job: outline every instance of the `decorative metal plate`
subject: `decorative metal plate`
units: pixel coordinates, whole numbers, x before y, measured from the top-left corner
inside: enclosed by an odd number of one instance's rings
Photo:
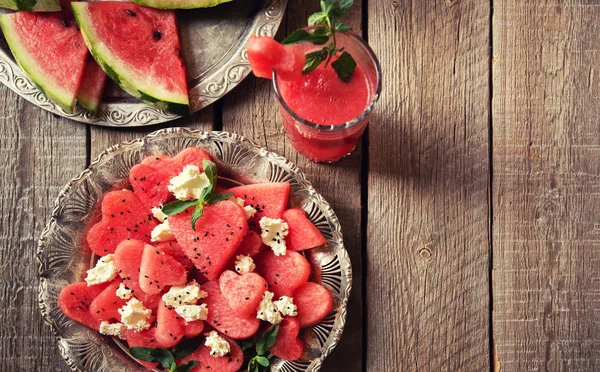
[[[283,17],[287,0],[235,0],[213,8],[178,11],[178,20],[181,38],[182,49],[187,68],[190,105],[192,112],[196,112],[222,97],[232,89],[250,73],[250,68],[246,53],[247,43],[251,34],[274,36]],[[87,123],[106,126],[143,126],[161,123],[179,118],[179,116],[165,112],[144,103],[122,91],[109,78],[102,103],[97,114],[91,114],[78,106],[73,114],[68,114],[48,99],[29,79],[16,62],[4,38],[0,32],[0,81],[23,98],[48,111],[70,119]],[[9,12],[0,9],[0,14]]]
[[[302,331],[301,336],[305,343],[305,353],[300,361],[275,360],[270,371],[292,372],[301,371],[318,371],[323,361],[339,341],[346,321],[347,304],[351,290],[352,276],[351,264],[343,243],[342,231],[336,215],[326,200],[315,190],[302,171],[284,158],[254,144],[243,137],[225,132],[202,132],[181,128],[170,128],[154,132],[143,138],[116,145],[106,150],[83,172],[68,183],[58,196],[51,218],[40,239],[37,255],[40,279],[39,302],[42,315],[55,332],[61,354],[73,371],[144,371],[115,341],[68,319],[58,308],[57,301],[60,290],[70,282],[81,281],[94,259],[91,253],[81,248],[83,232],[100,196],[115,187],[128,187],[128,171],[146,156],[158,154],[174,155],[187,147],[199,147],[210,153],[219,168],[219,175],[240,183],[275,182],[287,181],[291,184],[290,204],[302,208],[328,241],[327,247],[311,250],[307,254],[311,267],[311,280],[323,284],[334,295],[334,311],[319,324]]]

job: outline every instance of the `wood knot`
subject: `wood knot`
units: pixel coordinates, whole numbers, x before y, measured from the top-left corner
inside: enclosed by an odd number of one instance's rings
[[[428,261],[431,259],[432,255],[432,253],[430,249],[426,247],[422,247],[418,252],[419,258],[424,261]]]

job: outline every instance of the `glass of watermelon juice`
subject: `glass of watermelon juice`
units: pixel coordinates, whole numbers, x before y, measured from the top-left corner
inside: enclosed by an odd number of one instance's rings
[[[326,67],[322,63],[318,68],[296,80],[286,81],[277,78],[277,73],[273,70],[273,84],[279,104],[285,130],[295,149],[311,160],[318,162],[334,162],[351,153],[359,141],[367,125],[371,114],[381,92],[381,71],[378,59],[365,41],[354,32],[350,32],[336,33],[337,45],[352,55],[357,65],[356,70],[348,82],[341,81],[330,64]],[[296,45],[306,53],[323,48],[307,43]]]

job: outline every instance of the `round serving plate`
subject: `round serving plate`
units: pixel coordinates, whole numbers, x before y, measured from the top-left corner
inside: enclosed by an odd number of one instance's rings
[[[146,156],[159,154],[174,155],[186,148],[198,147],[208,152],[218,166],[220,176],[240,183],[287,182],[291,183],[290,204],[305,210],[310,219],[319,229],[327,240],[327,247],[310,250],[306,255],[311,265],[311,280],[323,284],[334,296],[334,311],[320,323],[313,327],[302,330],[301,337],[305,343],[305,352],[300,361],[274,360],[270,371],[293,372],[319,370],[323,361],[339,341],[345,324],[347,307],[352,281],[352,270],[348,254],[344,247],[341,227],[334,212],[328,203],[314,188],[300,169],[284,158],[258,146],[241,136],[225,132],[202,132],[181,128],[170,128],[154,132],[145,137],[116,145],[102,152],[89,168],[70,181],[59,194],[50,220],[40,239],[37,256],[40,276],[39,300],[42,316],[55,332],[61,354],[73,371],[144,371],[143,367],[130,357],[119,342],[89,329],[67,318],[58,308],[57,301],[60,290],[70,283],[82,280],[94,259],[89,251],[82,249],[83,232],[94,212],[95,205],[102,194],[117,187],[128,187],[128,171]]]
[[[246,46],[251,35],[274,36],[283,17],[287,0],[235,0],[213,8],[178,11],[178,19],[182,48],[187,70],[190,106],[192,113],[205,107],[222,97],[231,90],[251,72],[246,53]],[[107,126],[147,126],[173,120],[180,117],[146,104],[124,92],[108,79],[102,103],[97,114],[92,114],[78,106],[73,114],[67,113],[47,98],[28,78],[16,62],[4,38],[0,32],[0,81],[23,98],[48,111],[70,119],[91,124]],[[7,13],[7,10],[0,10],[0,14]]]

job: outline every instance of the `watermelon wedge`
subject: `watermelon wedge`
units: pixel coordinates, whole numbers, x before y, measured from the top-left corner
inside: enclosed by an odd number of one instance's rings
[[[291,185],[287,182],[280,183],[266,183],[252,184],[235,187],[224,191],[224,193],[233,193],[235,197],[244,199],[246,205],[254,207],[257,211],[256,215],[248,221],[250,228],[260,233],[260,227],[258,222],[262,217],[281,218],[283,212],[287,207]]]
[[[132,0],[137,4],[153,8],[162,9],[189,9],[202,8],[213,7],[218,5],[224,3],[232,1],[233,0]]]
[[[174,258],[161,251],[157,248],[150,245],[145,245],[140,266],[139,283],[140,287],[145,293],[152,294],[158,294],[165,291],[165,286],[176,285],[184,285],[187,281],[187,273],[184,266]]]
[[[107,286],[92,302],[90,306],[90,312],[93,318],[102,321],[108,321],[112,319],[120,322],[121,317],[117,310],[127,304],[127,301],[117,296],[116,291],[119,286],[122,282],[120,279],[116,279]]]
[[[302,74],[306,60],[306,58],[302,51],[294,45],[283,45],[279,43],[272,38],[267,36],[258,36],[252,35],[249,40],[247,52],[248,58],[252,69],[255,76],[263,78],[271,79],[274,69],[277,73],[279,78],[283,80],[294,80],[299,78]]]
[[[88,56],[84,71],[83,78],[77,94],[77,101],[87,110],[93,113],[97,112],[102,96],[106,79],[106,74],[91,56]]]
[[[66,113],[72,113],[75,105],[77,92],[80,86],[87,56],[87,52],[84,41],[74,22],[63,19],[59,13],[40,13],[19,12],[0,16],[0,24],[7,42],[15,58],[31,80],[45,93],[48,98],[62,108]]]
[[[276,256],[273,251],[268,251],[260,253],[254,260],[257,267],[256,272],[262,276],[267,281],[268,285],[269,291],[273,292],[276,298],[283,296],[293,297],[293,292],[307,281],[310,275],[310,265],[306,258],[297,252],[288,250],[284,256]]]
[[[199,365],[190,370],[190,372],[201,372],[205,371],[214,372],[233,372],[240,371],[244,361],[244,355],[242,350],[239,345],[228,337],[221,335],[221,337],[224,337],[230,345],[230,353],[222,357],[215,357],[210,354],[211,349],[203,344],[185,358],[178,360],[178,365],[185,364],[193,360],[198,361]]]
[[[73,2],[72,6],[74,15],[89,49],[96,60],[109,77],[115,81],[125,91],[147,103],[180,115],[189,114],[189,104],[185,68],[181,55],[181,50],[174,12],[152,9],[126,2],[112,2]]]
[[[0,8],[5,8],[13,10],[25,11],[30,12],[56,12],[61,10],[60,3],[56,0],[35,0],[31,1],[13,0],[0,0]]]
[[[282,320],[277,336],[276,341],[270,351],[270,353],[282,359],[293,361],[301,358],[303,351],[303,345],[302,341],[298,336],[300,329],[300,324],[298,320],[292,317],[287,317]]]
[[[316,283],[310,282],[306,282],[294,291],[293,298],[296,305],[298,314],[296,318],[299,322],[301,328],[309,327],[318,323],[324,319],[333,309],[333,297],[329,291],[324,287]]]
[[[100,326],[101,321],[94,318],[90,312],[90,306],[95,298],[106,288],[106,284],[93,285],[88,287],[87,282],[77,282],[68,285],[61,290],[58,299],[58,305],[62,312],[69,318],[77,322],[95,330],[98,331]]]
[[[288,223],[289,229],[288,234],[285,239],[288,250],[299,251],[310,249],[325,245],[327,242],[321,233],[307,217],[304,210],[297,208],[293,208],[285,211],[282,216],[284,220]]]

